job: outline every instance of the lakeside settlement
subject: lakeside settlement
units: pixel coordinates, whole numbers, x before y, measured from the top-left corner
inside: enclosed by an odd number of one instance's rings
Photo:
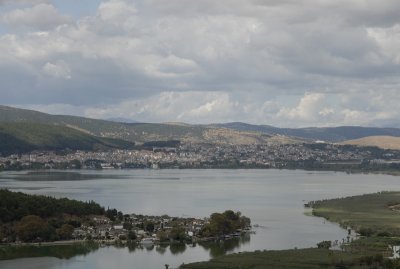
[[[27,153],[13,154],[6,156],[0,156],[0,170],[12,171],[19,170],[54,169],[115,169],[148,168],[156,169],[171,168],[185,169],[190,168],[259,168],[325,170],[356,172],[378,172],[398,174],[400,170],[400,150],[387,150],[374,147],[360,147],[354,146],[322,143],[308,144],[288,144],[270,143],[262,145],[223,145],[217,146],[210,144],[182,144],[178,141],[168,142],[162,147],[159,142],[129,150],[89,151],[73,151],[69,150],[59,151],[35,151]]]
[[[105,244],[157,244],[192,243],[213,240],[225,240],[251,232],[251,220],[240,213],[230,210],[220,213],[214,213],[206,218],[178,217],[171,217],[167,215],[157,216],[150,216],[134,214],[125,214],[115,209],[104,209],[94,202],[81,202],[65,198],[59,199],[43,196],[22,194],[0,189],[0,243],[5,244],[15,244],[60,242],[69,243],[90,241]]]

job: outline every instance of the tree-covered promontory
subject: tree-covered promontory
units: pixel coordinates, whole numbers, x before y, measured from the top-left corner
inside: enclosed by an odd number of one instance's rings
[[[19,192],[13,192],[4,189],[0,189],[0,241],[12,242],[17,239],[25,242],[69,239],[73,231],[74,227],[79,227],[84,218],[89,215],[101,215],[105,214],[105,209],[93,201],[87,202],[78,201],[65,198],[56,198],[38,195],[30,195]]]

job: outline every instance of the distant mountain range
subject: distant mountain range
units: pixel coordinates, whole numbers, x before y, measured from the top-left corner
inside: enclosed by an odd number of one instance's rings
[[[298,143],[318,141],[335,142],[340,142],[357,139],[369,136],[385,136],[400,137],[400,128],[383,128],[348,126],[323,128],[280,128],[267,125],[255,125],[238,122],[220,124],[194,125],[179,123],[127,123],[120,119],[106,120],[93,119],[81,117],[64,115],[52,115],[35,111],[4,106],[0,106],[0,135],[1,140],[0,149],[8,145],[27,144],[27,148],[55,148],[67,146],[72,149],[74,144],[86,149],[103,147],[114,148],[129,147],[136,143],[143,143],[148,141],[177,140],[195,143],[228,144],[257,144],[269,142],[278,143]],[[47,135],[53,139],[46,139],[53,142],[46,144],[43,138]],[[22,136],[23,130],[32,135],[32,137]],[[86,141],[84,146],[75,141]],[[70,134],[69,138],[62,134]],[[63,141],[69,141],[64,146]]]
[[[113,118],[108,118],[105,120],[110,121],[122,123],[139,123],[138,121],[130,119],[120,117],[117,117]]]

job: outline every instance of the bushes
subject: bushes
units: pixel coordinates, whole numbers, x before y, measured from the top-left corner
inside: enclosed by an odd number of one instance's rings
[[[323,241],[318,243],[317,242],[317,247],[320,248],[329,249],[332,245],[331,241]]]
[[[361,227],[357,232],[362,236],[366,236],[369,237],[373,235],[374,234],[374,230],[370,228]]]

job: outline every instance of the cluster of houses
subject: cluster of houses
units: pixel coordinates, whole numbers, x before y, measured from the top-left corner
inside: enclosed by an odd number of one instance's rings
[[[178,218],[166,216],[147,216],[131,214],[132,215],[125,215],[123,221],[117,224],[105,216],[92,216],[90,221],[78,228],[75,228],[72,235],[73,239],[78,240],[92,240],[104,242],[112,242],[129,240],[144,243],[153,243],[168,240],[173,240],[165,236],[171,232],[172,229],[177,228],[184,233],[186,239],[195,241],[204,225],[208,223],[208,219],[184,218]]]

